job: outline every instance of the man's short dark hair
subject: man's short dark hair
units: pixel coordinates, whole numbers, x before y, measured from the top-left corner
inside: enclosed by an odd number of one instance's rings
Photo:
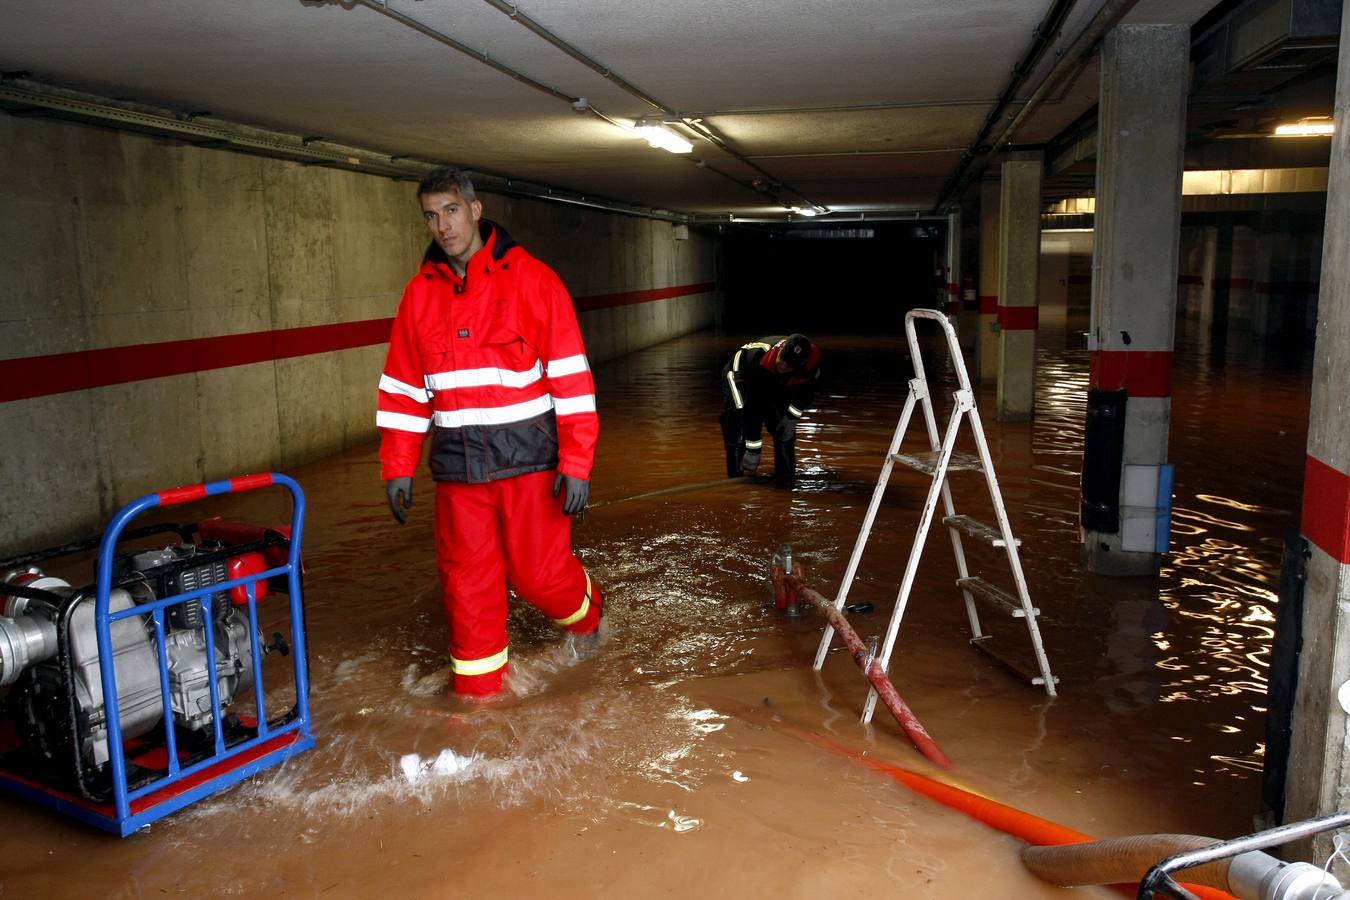
[[[434,169],[428,172],[421,178],[418,189],[418,197],[431,194],[457,192],[466,203],[476,199],[476,192],[471,181],[465,172],[457,167],[446,166]]]

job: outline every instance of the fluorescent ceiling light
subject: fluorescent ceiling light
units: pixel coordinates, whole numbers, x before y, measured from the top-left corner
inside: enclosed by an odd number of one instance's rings
[[[1277,136],[1324,136],[1331,135],[1334,131],[1334,124],[1332,119],[1327,117],[1312,117],[1299,120],[1295,123],[1277,125],[1273,133]]]
[[[637,120],[631,130],[636,134],[646,140],[651,147],[663,149],[669,152],[681,154],[692,152],[693,144],[682,138],[659,123],[654,123],[647,121]]]

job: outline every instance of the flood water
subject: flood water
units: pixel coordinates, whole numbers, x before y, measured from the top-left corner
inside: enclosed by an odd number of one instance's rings
[[[790,543],[809,583],[831,597],[838,586],[900,410],[910,369],[900,336],[821,336],[829,378],[799,434],[797,489],[723,479],[717,364],[741,336],[693,335],[604,365],[596,371],[602,434],[589,509],[573,543],[608,598],[600,646],[578,646],[521,603],[511,612],[511,692],[495,703],[471,705],[446,692],[446,634],[434,564],[431,482],[420,476],[408,526],[389,520],[373,444],[292,472],[309,496],[306,538],[308,635],[317,748],[122,841],[2,796],[6,859],[0,870],[0,897],[290,895],[336,897],[1063,897],[1022,870],[1016,840],[919,796],[806,736],[938,778],[1093,836],[1178,831],[1226,838],[1251,832],[1259,808],[1266,675],[1284,530],[1297,524],[1309,380],[1302,363],[1229,349],[1225,365],[1212,365],[1205,344],[1179,339],[1170,450],[1177,469],[1172,548],[1159,579],[1103,579],[1083,573],[1075,531],[1088,358],[1078,333],[1040,334],[1036,420],[1026,424],[995,423],[991,384],[978,398],[1060,694],[1053,700],[971,649],[949,541],[940,528],[930,536],[892,661],[893,681],[955,767],[945,774],[922,759],[881,706],[871,727],[858,723],[867,685],[838,640],[821,674],[810,668],[822,625],[815,614],[788,621],[774,611],[765,574],[774,549]],[[928,483],[921,474],[895,473],[849,600],[873,602],[875,612],[850,617],[864,638],[884,633]],[[201,511],[282,520],[285,504],[255,496],[201,506]],[[990,520],[980,476],[953,475],[957,509]],[[1026,654],[1022,621],[981,614],[999,646]],[[944,399],[954,382],[936,347],[927,365]],[[972,566],[1000,582],[999,556],[971,549]],[[1121,896],[1105,888],[1080,888],[1072,896]],[[905,448],[922,443],[916,420]]]

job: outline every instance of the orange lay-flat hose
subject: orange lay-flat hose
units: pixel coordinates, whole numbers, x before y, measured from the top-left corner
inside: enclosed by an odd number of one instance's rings
[[[1045,846],[1091,842],[1095,838],[998,802],[906,769],[874,759],[820,735],[788,726],[785,730],[881,774],[914,791],[1028,843]],[[1184,887],[1203,900],[1239,900],[1227,892],[1204,886],[1186,883]]]

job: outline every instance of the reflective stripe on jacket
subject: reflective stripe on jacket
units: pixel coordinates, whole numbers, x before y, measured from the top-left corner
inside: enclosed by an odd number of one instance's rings
[[[485,244],[469,261],[464,279],[455,273],[434,241],[420,269],[407,286],[396,315],[378,395],[377,425],[381,435],[382,479],[413,475],[427,434],[433,433],[429,469],[437,481],[485,482],[552,468],[572,477],[589,479],[598,431],[593,382],[571,298],[555,272],[517,245],[501,227],[485,220],[479,223]]]
[[[723,370],[723,389],[729,403],[739,410],[749,406],[756,409],[767,408],[777,415],[800,419],[810,406],[820,374],[820,349],[813,344],[805,369],[801,372],[779,373],[776,366],[785,338],[767,337],[741,345]]]

